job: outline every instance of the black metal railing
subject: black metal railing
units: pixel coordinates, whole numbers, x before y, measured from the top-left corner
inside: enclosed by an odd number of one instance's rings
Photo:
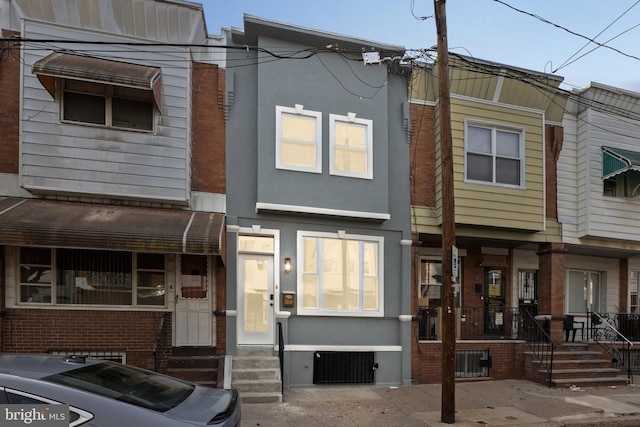
[[[553,367],[554,352],[556,347],[550,336],[550,321],[542,317],[535,318],[528,310],[523,310],[521,319],[522,335],[524,340],[531,351],[540,363],[541,367],[546,370],[548,377],[548,385],[551,386]]]
[[[278,322],[278,352],[280,372],[281,388],[282,399],[284,402],[284,337],[282,325],[282,322]]]
[[[510,308],[499,306],[489,306],[487,307],[464,307],[460,308],[460,338],[463,339],[522,339],[521,334],[521,317],[518,308]]]
[[[627,322],[630,317],[620,313],[612,316],[607,313],[588,312],[587,314],[589,321],[588,327],[589,337],[603,348],[611,358],[612,366],[616,367],[622,371],[626,371],[629,379],[632,383],[632,361],[631,348],[633,344],[630,339],[618,330],[617,326],[620,325],[620,321]],[[627,327],[626,323],[622,323]]]
[[[154,369],[156,372],[160,372],[164,356],[168,349],[167,333],[168,321],[169,312],[164,312],[161,318],[159,327],[156,336],[156,338],[153,349],[154,361]]]
[[[499,307],[465,307],[457,308],[459,319],[455,336],[462,340],[480,340],[485,339],[515,340],[522,339],[522,320],[519,308]],[[419,340],[437,340],[441,338],[440,317],[440,308],[420,307],[418,312],[419,326]]]

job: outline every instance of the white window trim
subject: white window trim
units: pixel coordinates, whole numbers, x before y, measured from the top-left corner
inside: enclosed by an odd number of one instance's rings
[[[302,231],[298,231],[297,236],[297,264],[296,268],[297,274],[297,314],[302,316],[306,315],[317,316],[361,317],[384,317],[384,237],[379,236],[359,235],[346,234],[343,230],[336,233]],[[378,244],[378,310],[357,311],[341,310],[307,309],[303,308],[302,300],[303,296],[304,250],[303,239],[307,237],[316,238],[345,239]],[[323,290],[319,288],[319,293]],[[362,293],[362,288],[358,290]]]
[[[464,126],[464,178],[465,182],[511,188],[525,188],[525,145],[526,141],[524,128],[517,127],[489,122],[465,119]],[[468,170],[467,172],[468,163],[467,158],[469,142],[468,138],[469,134],[469,127],[476,127],[488,129],[492,130],[492,157],[494,160],[494,164],[492,181],[473,180],[468,178]],[[514,185],[495,182],[495,176],[496,172],[495,163],[496,156],[495,145],[496,140],[495,135],[496,130],[518,133],[519,135],[520,184],[521,185]]]
[[[276,106],[275,121],[276,131],[275,142],[276,169],[280,169],[289,170],[312,173],[322,173],[322,113],[315,111],[305,110],[302,105],[296,104],[295,108],[280,106]],[[315,166],[310,168],[298,165],[284,164],[281,159],[282,149],[281,145],[282,137],[282,114],[299,115],[315,119],[316,124],[315,129],[315,138],[316,160]]]
[[[373,121],[369,119],[356,118],[355,113],[348,113],[347,116],[332,114],[329,115],[330,147],[330,174],[332,175],[366,179],[373,179]],[[364,173],[359,173],[335,169],[336,135],[336,122],[355,123],[366,127],[366,151],[367,171]]]

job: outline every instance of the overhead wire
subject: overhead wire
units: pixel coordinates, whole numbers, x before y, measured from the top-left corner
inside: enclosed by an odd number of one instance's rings
[[[636,60],[640,60],[640,57],[635,56],[622,51],[618,49],[599,42],[589,37],[571,30],[563,26],[550,21],[536,14],[519,9],[509,4],[502,0],[492,0],[514,10],[518,12],[535,18],[545,23],[567,32],[578,37],[588,40],[589,42],[597,45],[601,47],[609,49],[618,53],[622,55]]]
[[[608,25],[595,36],[592,38],[596,39],[623,17],[633,8],[640,3],[640,0],[638,1],[628,8],[619,16]],[[564,67],[576,61],[571,61],[574,57],[589,45],[592,43],[588,41],[586,44],[571,56],[563,63],[557,68],[553,71],[554,73],[558,71]],[[631,30],[630,29],[604,42],[605,44],[608,43],[614,39],[627,32]],[[597,47],[586,53],[588,54],[599,48],[601,46],[597,46]],[[586,56],[582,55],[576,60]],[[632,29],[638,26],[636,24]]]

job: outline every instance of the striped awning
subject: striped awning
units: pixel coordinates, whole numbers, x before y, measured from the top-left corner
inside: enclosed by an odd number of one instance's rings
[[[619,174],[632,170],[640,171],[640,152],[633,151],[610,147],[602,146],[602,153],[603,157],[602,162],[602,175],[603,179],[611,178]]]
[[[224,214],[170,209],[160,209],[98,204],[66,202],[36,199],[5,198],[0,200],[0,245],[31,246],[39,246],[63,248],[80,248],[110,250],[124,250],[134,252],[177,253],[211,255],[223,255],[224,228],[225,218]]]
[[[152,91],[156,103],[160,108],[161,94],[161,68],[152,67],[80,55],[56,52],[34,63],[32,71],[51,95],[55,99],[55,78],[62,78],[92,82]]]

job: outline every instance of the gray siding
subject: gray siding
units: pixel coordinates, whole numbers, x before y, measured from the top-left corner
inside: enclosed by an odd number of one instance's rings
[[[93,56],[162,68],[162,107],[153,133],[126,131],[60,122],[60,102],[52,98],[31,71],[33,63],[50,54],[52,50],[25,50],[23,70],[23,113],[21,164],[20,172],[23,187],[34,192],[46,192],[134,199],[185,204],[189,199],[190,177],[189,172],[190,142],[190,66],[188,53],[183,49],[163,47],[147,48],[132,46],[118,46],[116,54],[108,50],[115,50],[110,46],[67,44],[60,42],[51,49],[66,48]],[[26,21],[25,38],[94,40],[129,41],[106,36],[102,34]]]
[[[259,67],[258,84],[261,89],[258,102],[258,202],[389,214],[389,165],[388,88],[384,86],[387,76],[387,67],[365,66],[362,62],[350,61],[332,52],[324,52],[304,60],[289,60],[267,61]],[[323,145],[322,174],[318,174],[275,169],[275,105],[292,107],[301,103],[308,110],[322,112]],[[329,114],[346,115],[350,112],[355,113],[357,117],[373,120],[373,180],[329,175]],[[296,51],[303,50],[304,46],[287,43],[279,43],[271,39],[260,38],[260,47],[271,50],[275,48]],[[399,102],[396,109],[402,110]]]

